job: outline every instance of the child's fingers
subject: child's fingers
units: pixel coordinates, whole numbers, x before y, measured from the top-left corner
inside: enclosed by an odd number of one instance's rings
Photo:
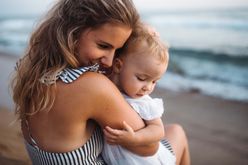
[[[107,139],[116,139],[116,135],[114,135],[109,132],[105,129],[103,129],[104,134]]]
[[[113,135],[118,136],[123,132],[121,130],[115,129],[110,128],[112,127],[107,126],[106,125],[105,130],[109,132],[108,133],[112,134]]]
[[[118,144],[118,136],[114,135],[110,133],[105,129],[103,129],[103,130],[105,137],[107,143],[111,145],[115,145]]]
[[[131,126],[129,125],[124,121],[123,122],[123,126],[126,131],[134,133],[132,132],[134,132]]]

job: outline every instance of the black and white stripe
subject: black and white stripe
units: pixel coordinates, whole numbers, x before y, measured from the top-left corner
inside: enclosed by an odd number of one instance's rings
[[[26,147],[31,159],[32,163],[32,164],[37,165],[100,165],[105,164],[102,157],[101,158],[101,153],[103,145],[103,139],[101,129],[97,128],[89,140],[81,147],[75,150],[69,152],[63,153],[61,153],[47,152],[36,147],[26,142]]]
[[[91,66],[78,68],[79,69],[73,69],[69,68],[63,69],[60,73],[58,77],[65,83],[70,83],[76,80],[79,76],[88,71],[97,72],[99,68],[99,64],[95,63],[97,64],[95,64]]]
[[[175,154],[171,145],[168,140],[164,139],[163,138],[160,142],[174,155],[175,155]]]

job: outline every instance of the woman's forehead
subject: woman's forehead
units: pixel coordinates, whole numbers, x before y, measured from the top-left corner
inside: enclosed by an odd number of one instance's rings
[[[115,45],[115,47],[122,47],[123,45],[130,35],[132,30],[131,28],[123,24],[109,23],[105,23],[107,24],[104,24],[95,29],[91,29],[90,31],[95,39],[103,41],[112,44],[110,45]]]

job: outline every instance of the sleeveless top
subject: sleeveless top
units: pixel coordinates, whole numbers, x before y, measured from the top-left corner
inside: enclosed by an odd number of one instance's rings
[[[105,164],[101,155],[101,154],[103,147],[103,136],[100,128],[96,126],[96,128],[88,141],[81,147],[72,151],[62,153],[48,152],[41,149],[37,146],[37,144],[30,133],[28,123],[26,122],[29,133],[29,136],[33,144],[29,144],[26,140],[25,145],[29,155],[33,164],[38,165],[100,165]],[[54,84],[57,79],[61,79],[64,83],[70,83],[77,79],[79,76],[88,71],[91,71],[98,72],[99,64],[93,65],[88,67],[84,67],[76,69],[71,69],[67,68],[58,73],[55,77],[55,81],[51,81],[46,75],[46,79],[42,79],[41,82],[49,85],[53,82]]]

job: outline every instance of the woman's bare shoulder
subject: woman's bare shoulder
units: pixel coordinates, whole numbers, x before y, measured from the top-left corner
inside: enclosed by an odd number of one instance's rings
[[[91,102],[93,100],[95,100],[93,101],[99,105],[106,106],[107,103],[112,105],[113,107],[115,103],[120,102],[127,105],[127,104],[123,97],[118,89],[111,80],[110,80],[104,75],[98,73],[90,72],[89,72],[84,75],[85,76],[80,77],[78,81],[76,83],[75,81],[75,86],[79,86],[77,88],[87,93],[87,97],[91,98]]]
[[[92,103],[96,103],[103,106],[109,101],[119,100],[124,100],[124,99],[115,85],[105,76],[99,73],[91,72],[87,72],[82,75],[76,80],[73,82],[69,84],[60,83],[59,82],[60,86],[58,89],[59,96],[57,97],[65,96],[61,99],[66,99],[71,98],[72,102],[78,106],[80,106],[80,102],[81,103],[85,105],[88,104],[92,107],[96,106],[96,105]]]
[[[101,74],[89,72],[83,76],[78,79],[74,84],[79,91],[81,90],[82,95],[77,94],[78,98],[82,99],[83,98],[87,100],[87,104],[90,108],[88,116],[98,122],[101,126],[109,125],[113,127],[120,127],[122,125],[122,121],[127,121],[131,125],[132,125],[135,130],[143,126],[143,123],[139,117],[135,112],[125,100],[116,86],[105,76]],[[79,104],[83,101],[78,100]]]
[[[105,76],[101,74],[92,72],[87,72],[82,75],[76,80],[72,83],[66,84],[60,81],[57,84],[57,94],[55,104],[57,109],[69,109],[73,109],[73,113],[82,116],[86,119],[90,119],[94,115],[94,111],[100,107],[104,108],[107,104],[113,97],[117,99],[120,97],[120,93],[113,83]]]
[[[102,92],[105,94],[111,93],[111,91],[115,91],[115,93],[120,93],[116,86],[112,83],[112,81],[108,79],[105,75],[99,73],[93,72],[87,72],[76,81],[74,85],[80,90],[81,89],[87,89],[91,91],[93,93],[87,93],[89,94],[93,94],[93,96],[96,91],[99,95],[99,93]],[[106,92],[107,91],[109,92]]]

